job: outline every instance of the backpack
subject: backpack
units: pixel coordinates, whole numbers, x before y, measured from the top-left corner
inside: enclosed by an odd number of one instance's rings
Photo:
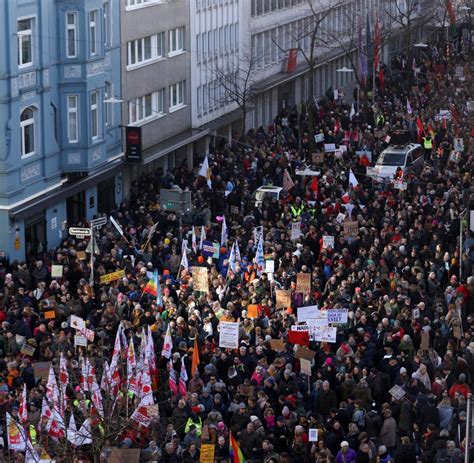
[[[352,421],[360,428],[366,427],[365,426],[365,411],[363,408],[359,409],[358,409],[353,412]]]

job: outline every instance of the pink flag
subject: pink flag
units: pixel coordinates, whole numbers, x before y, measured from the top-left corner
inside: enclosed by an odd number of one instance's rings
[[[188,379],[188,377],[187,372],[185,367],[184,356],[181,361],[181,369],[179,383],[179,394],[183,397],[186,395],[187,389],[186,383]]]
[[[171,362],[168,363],[169,367],[169,388],[173,395],[178,395],[177,378],[176,371],[175,371],[173,366]]]
[[[290,176],[289,172],[285,168],[283,179],[283,188],[285,191],[289,191],[290,190],[294,187],[294,183]]]
[[[413,112],[413,109],[408,98],[407,99],[407,112],[410,116]]]

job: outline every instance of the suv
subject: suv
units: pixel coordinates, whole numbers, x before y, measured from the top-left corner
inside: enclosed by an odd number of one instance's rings
[[[421,145],[411,143],[403,146],[390,146],[381,153],[374,167],[370,171],[371,175],[381,178],[393,179],[398,168],[401,168],[404,176],[413,173],[417,173],[421,171],[423,164],[423,150]]]
[[[280,198],[280,194],[283,189],[282,187],[275,186],[269,185],[265,185],[259,187],[251,196],[254,201],[255,207],[258,207],[262,203],[264,199],[270,199],[276,198],[278,201]]]

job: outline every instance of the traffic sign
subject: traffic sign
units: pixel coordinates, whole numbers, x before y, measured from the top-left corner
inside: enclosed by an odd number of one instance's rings
[[[91,236],[91,229],[87,228],[83,228],[71,227],[72,228],[69,228],[68,232],[73,235],[76,236],[84,237],[85,236]]]
[[[108,220],[107,217],[102,217],[95,219],[91,220],[91,226],[95,228],[100,228],[107,223]]]

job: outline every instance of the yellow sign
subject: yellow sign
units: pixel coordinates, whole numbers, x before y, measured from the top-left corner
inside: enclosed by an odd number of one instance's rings
[[[115,272],[114,272],[104,275],[100,277],[100,284],[109,284],[109,283],[120,279],[125,277],[125,272],[124,270],[120,270]]]
[[[200,462],[203,463],[214,463],[215,448],[215,444],[201,444],[200,458]]]

